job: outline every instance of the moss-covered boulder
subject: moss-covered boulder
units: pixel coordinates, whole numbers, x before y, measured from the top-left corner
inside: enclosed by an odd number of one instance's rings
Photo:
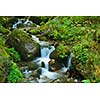
[[[98,44],[93,41],[87,42],[89,41],[84,42],[86,41],[82,42],[78,44],[77,44],[73,47],[73,51],[74,57],[73,63],[77,71],[79,71],[81,74],[82,75],[84,76],[85,80],[90,80],[90,82],[100,82],[100,48]]]
[[[60,44],[60,45],[56,47],[56,48],[50,55],[51,61],[49,61],[49,67],[51,71],[55,71],[60,69],[65,66],[67,67],[67,61],[68,57],[70,54],[70,52],[67,46],[65,46],[62,44]]]
[[[55,50],[50,54],[50,58],[53,59],[59,60],[58,61],[63,63],[64,61],[66,63],[67,62],[67,58],[70,54],[70,52],[67,46],[65,46],[62,44],[58,46],[57,46]]]
[[[8,37],[7,41],[6,42],[9,46],[13,47],[18,51],[21,56],[22,59],[28,61],[34,59],[34,57],[39,56],[40,50],[40,45],[33,40],[32,39],[28,34],[23,31],[19,29],[15,29],[17,30],[13,30],[12,32]]]
[[[0,46],[0,83],[3,82],[5,82],[8,75],[10,71],[10,65],[11,63],[9,57],[10,57],[6,50],[7,48],[1,45]]]

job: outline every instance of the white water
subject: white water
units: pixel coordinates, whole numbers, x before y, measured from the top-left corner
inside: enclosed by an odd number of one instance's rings
[[[73,54],[71,53],[68,58],[68,62],[67,66],[68,70],[72,65],[71,61],[72,61]]]
[[[23,73],[25,77],[26,78],[27,78],[31,75],[32,71],[30,71],[29,72],[28,67],[25,67],[24,71],[23,72]]]
[[[18,23],[17,21],[15,24],[14,23],[12,27],[15,29],[17,28],[19,24],[23,24],[26,28],[31,26],[33,23],[33,22],[28,20],[27,18],[27,20],[23,19],[18,19]]]
[[[40,79],[38,79],[38,82],[41,83],[46,81],[45,78],[50,79],[55,79],[59,77],[60,75],[61,77],[61,73],[62,74],[68,70],[69,69],[64,66],[63,68],[56,72],[52,72],[48,70],[49,68],[48,67],[48,63],[50,60],[49,55],[50,57],[50,55],[55,49],[55,47],[54,46],[50,46],[48,42],[40,41],[37,37],[32,35],[33,40],[34,40],[40,44],[41,46],[41,57],[40,57],[33,61],[36,62],[40,67],[41,65],[41,63],[44,62],[45,68],[40,69],[43,70],[41,72]],[[48,48],[49,47],[51,48]],[[69,63],[70,65],[70,62]]]

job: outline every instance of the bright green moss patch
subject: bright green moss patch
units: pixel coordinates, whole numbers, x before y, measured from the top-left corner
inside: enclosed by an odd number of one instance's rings
[[[7,78],[9,83],[18,83],[23,82],[24,78],[21,72],[16,64],[17,63],[12,62],[11,69],[10,74],[9,72],[8,78]]]

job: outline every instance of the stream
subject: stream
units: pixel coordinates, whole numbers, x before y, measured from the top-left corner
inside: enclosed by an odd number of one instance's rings
[[[71,60],[72,62],[72,55],[73,57],[72,52],[69,56],[67,61],[66,59],[66,65],[67,63],[66,67],[63,63],[63,68],[62,68],[57,71],[53,72],[49,71],[49,69],[48,62],[50,61],[50,57],[49,57],[51,53],[55,50],[55,47],[49,43],[45,41],[40,41],[39,38],[38,39],[35,35],[31,35],[33,40],[34,40],[40,44],[41,48],[41,56],[34,59],[33,58],[33,62],[34,62],[40,66],[40,71],[39,75],[40,73],[39,77],[38,77],[28,80],[31,76],[32,72],[32,70],[29,70],[26,66],[23,72],[24,76],[27,80],[26,82],[31,83],[49,83],[54,81],[55,80],[63,77],[67,71],[72,65]],[[18,19],[18,22],[13,25],[13,29],[18,28],[16,27],[20,24],[24,24],[25,26],[26,29],[26,26],[29,27],[31,26],[32,22],[28,20],[26,20],[26,21],[22,19]]]
[[[72,54],[70,57],[69,55],[68,67],[65,67],[65,66],[59,70],[55,72],[53,72],[49,71],[49,68],[48,63],[50,60],[49,55],[50,57],[50,55],[55,49],[55,47],[51,45],[47,42],[43,41],[39,41],[39,38],[35,37],[37,36],[32,35],[33,40],[34,40],[40,44],[41,48],[41,56],[33,60],[33,62],[36,62],[41,68],[41,73],[39,79],[38,76],[35,80],[35,82],[40,83],[46,83],[62,77],[63,77],[64,73],[70,68],[71,64]],[[26,77],[29,77],[30,76],[32,71],[28,70],[27,71],[27,67],[24,72],[23,72]],[[34,82],[34,80],[29,81],[32,82]],[[43,63],[44,66],[42,66]]]

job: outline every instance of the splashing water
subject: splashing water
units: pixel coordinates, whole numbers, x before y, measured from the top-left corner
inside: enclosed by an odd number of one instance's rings
[[[40,79],[38,79],[38,82],[41,82],[39,83],[47,81],[45,79],[45,78],[52,79],[56,79],[62,75],[62,73],[66,72],[66,71],[69,69],[65,67],[65,66],[58,71],[57,72],[53,72],[49,71],[48,64],[48,63],[50,60],[49,55],[50,57],[50,55],[55,49],[55,47],[54,46],[50,46],[48,42],[40,41],[39,40],[37,37],[32,35],[33,40],[37,41],[41,46],[41,57],[40,57],[33,61],[36,62],[40,67],[42,62],[43,62],[45,66],[45,68],[42,68],[41,71],[42,71],[40,77]],[[70,60],[69,63],[70,65]],[[49,47],[51,48],[48,48]]]

